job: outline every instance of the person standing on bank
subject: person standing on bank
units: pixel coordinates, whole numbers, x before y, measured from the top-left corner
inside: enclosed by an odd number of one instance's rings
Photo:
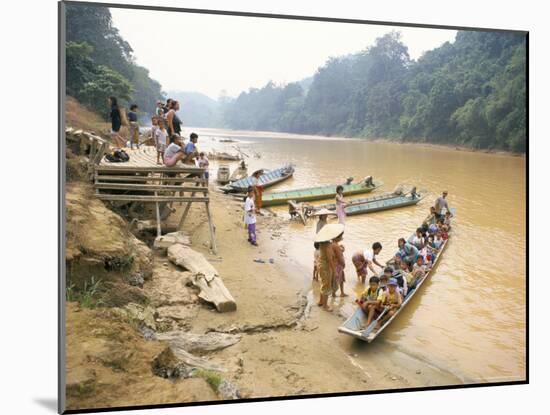
[[[449,209],[448,203],[446,199],[448,193],[445,189],[445,191],[443,191],[441,196],[436,199],[435,204],[435,209],[436,221],[440,219],[444,219],[444,213],[442,213],[443,207],[444,209],[445,207],[446,211],[450,212],[450,207]]]
[[[178,101],[172,100],[170,103],[170,108],[167,114],[166,113],[166,117],[168,124],[168,129],[170,136],[171,143],[173,141],[175,136],[181,136],[181,125],[182,123],[176,113],[180,108]]]
[[[256,232],[256,210],[254,200],[254,189],[250,185],[247,190],[247,197],[245,201],[244,212],[244,222],[247,228],[248,234],[248,242],[257,247]]]
[[[335,240],[341,241],[344,233],[344,226],[341,224],[326,224],[315,237],[315,242],[319,243],[320,251],[318,267],[319,267],[319,274],[321,282],[320,291],[320,298],[318,304],[320,306],[326,311],[332,311],[332,308],[328,304],[328,297],[332,294],[334,281],[336,274],[337,261],[334,254],[334,250],[332,247],[332,241]]]
[[[345,225],[345,219],[346,217],[345,208],[347,205],[344,200],[344,198],[343,193],[344,189],[342,185],[338,185],[336,189],[336,198],[335,196],[336,211],[338,218],[338,222],[343,225]]]
[[[113,140],[118,147],[124,147],[126,141],[121,137],[119,133],[121,128],[122,122],[119,108],[117,98],[111,95],[108,100],[110,108],[109,118],[111,119],[111,136]]]
[[[138,107],[135,103],[130,106],[130,110],[128,114],[129,128],[130,135],[129,139],[130,143],[130,148],[133,149],[133,144],[137,144],[136,145],[139,150],[139,128],[137,112]]]

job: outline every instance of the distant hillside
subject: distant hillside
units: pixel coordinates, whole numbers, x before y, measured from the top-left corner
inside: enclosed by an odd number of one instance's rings
[[[219,105],[217,101],[203,94],[197,92],[181,91],[167,91],[167,97],[178,100],[180,105],[179,115],[185,125],[197,127],[220,127],[222,123],[219,111]]]

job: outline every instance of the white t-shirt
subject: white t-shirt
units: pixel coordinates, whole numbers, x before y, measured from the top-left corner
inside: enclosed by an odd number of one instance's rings
[[[182,150],[182,148],[178,145],[174,143],[172,143],[166,147],[165,153],[165,157],[170,158],[174,156],[177,152]]]
[[[366,261],[369,262],[373,262],[374,258],[375,260],[375,255],[373,251],[370,249],[366,249],[363,253],[363,255]]]
[[[245,225],[254,224],[256,223],[256,218],[254,201],[251,197],[247,197],[245,202],[244,211],[245,209],[244,218]]]
[[[165,129],[164,131],[159,128],[155,131],[155,141],[157,148],[165,148],[166,146],[167,138],[167,134]]]

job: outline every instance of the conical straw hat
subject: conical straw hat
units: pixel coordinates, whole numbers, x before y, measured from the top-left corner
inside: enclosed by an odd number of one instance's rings
[[[336,238],[344,232],[344,225],[340,224],[327,224],[317,233],[314,242],[326,242]]]
[[[319,210],[314,212],[311,216],[315,216],[330,215],[337,215],[335,211],[332,211],[325,208],[323,208]]]

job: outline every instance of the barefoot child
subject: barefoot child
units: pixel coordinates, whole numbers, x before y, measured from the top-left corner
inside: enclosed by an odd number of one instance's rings
[[[314,243],[314,259],[313,276],[313,280],[317,281],[319,277],[319,267],[320,247],[319,243],[315,242]]]
[[[157,151],[157,164],[161,164],[163,163],[159,160],[163,160],[167,142],[167,132],[165,128],[165,122],[161,119],[156,121],[157,123],[157,127],[154,131],[154,138],[155,144]]]
[[[388,289],[380,295],[379,299],[381,304],[381,307],[386,309],[387,311],[384,317],[377,322],[376,326],[376,330],[380,329],[381,325],[395,314],[400,307],[402,303],[402,298],[400,293],[397,287],[397,282],[395,278],[390,278],[387,285]]]
[[[254,198],[254,192],[253,188],[249,185],[247,194],[248,193],[247,197],[245,201],[244,211],[244,222],[247,228],[248,232],[248,242],[257,247],[256,236],[256,212]]]
[[[379,298],[383,290],[379,285],[379,277],[374,276],[369,279],[369,287],[363,291],[360,297],[356,301],[367,315],[368,317],[366,326],[368,327],[371,323],[373,319],[376,312],[380,310],[380,303]]]
[[[198,167],[203,168],[206,170],[204,174],[204,179],[206,179],[206,182],[208,186],[209,174],[209,170],[208,172],[209,165],[209,161],[207,157],[204,152],[200,152],[199,155],[197,162]]]
[[[137,112],[138,107],[135,103],[130,106],[130,110],[128,114],[129,125],[130,141],[130,148],[133,148],[133,144],[137,144],[136,145],[139,150],[139,128]]]
[[[333,248],[335,252],[336,262],[336,270],[334,287],[332,296],[335,297],[337,291],[339,287],[340,291],[340,297],[345,297],[348,295],[344,293],[345,272],[344,274],[345,263],[345,259],[343,253],[345,251],[345,247],[337,242],[340,242],[336,239],[333,243]]]

